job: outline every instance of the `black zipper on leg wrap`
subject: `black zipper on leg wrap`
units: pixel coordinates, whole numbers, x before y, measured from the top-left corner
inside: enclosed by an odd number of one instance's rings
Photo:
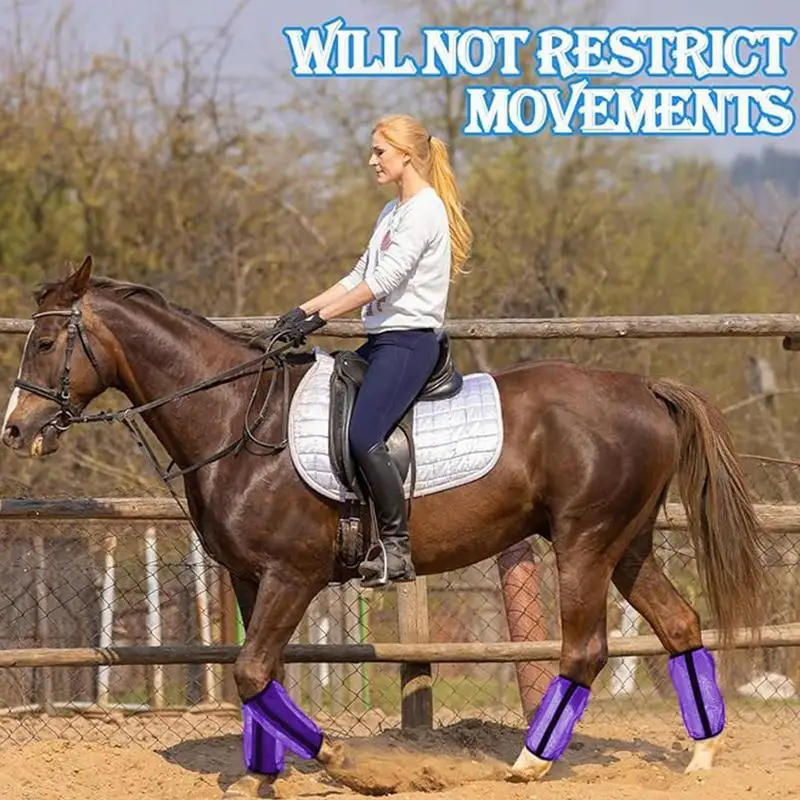
[[[542,740],[538,746],[534,754],[542,759],[544,751],[553,733],[554,729],[564,712],[565,708],[576,691],[579,686],[575,683],[570,681],[570,686],[564,695],[557,708],[542,737]]]
[[[692,690],[698,710],[700,719],[706,738],[710,738],[712,734],[710,723],[707,712],[704,705],[696,670],[691,652],[685,654],[686,664]]]

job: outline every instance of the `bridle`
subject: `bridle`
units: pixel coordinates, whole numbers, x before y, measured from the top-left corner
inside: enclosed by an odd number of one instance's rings
[[[18,377],[14,382],[14,387],[58,404],[59,411],[47,425],[51,425],[61,431],[65,431],[75,422],[83,421],[70,402],[71,365],[76,339],[79,340],[84,352],[101,381],[101,392],[108,388],[103,379],[99,365],[89,345],[80,307],[76,302],[70,309],[37,312],[32,315],[32,320],[52,316],[68,316],[66,352],[65,361],[57,390],[37,385]],[[57,424],[63,420],[63,424]]]
[[[288,443],[289,374],[283,353],[294,346],[292,341],[276,347],[275,343],[280,339],[280,330],[271,336],[265,351],[258,356],[218,375],[175,391],[165,396],[137,406],[131,406],[118,411],[109,411],[87,414],[77,411],[70,399],[71,368],[77,340],[100,380],[101,389],[98,395],[110,387],[103,378],[101,369],[89,343],[80,302],[76,301],[69,309],[36,312],[30,317],[34,320],[50,316],[68,316],[65,361],[57,389],[41,386],[18,377],[14,382],[14,387],[53,402],[58,406],[58,411],[42,428],[51,426],[63,432],[75,424],[119,421],[125,425],[143,450],[163,481],[172,489],[169,483],[172,479],[195,471],[232,453],[238,452],[249,441],[272,452],[281,452]],[[201,461],[179,470],[172,470],[173,460],[165,471],[159,466],[157,457],[143,434],[137,418],[146,413],[183,397],[254,374],[258,374],[246,411],[243,432],[237,439]],[[276,443],[265,442],[257,438],[254,432],[265,419],[279,371],[283,380],[282,438]],[[264,372],[272,372],[273,376],[254,424],[248,421]]]

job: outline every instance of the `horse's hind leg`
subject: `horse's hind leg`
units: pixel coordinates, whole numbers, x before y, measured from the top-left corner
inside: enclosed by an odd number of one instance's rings
[[[576,533],[567,532],[552,537],[558,568],[562,637],[562,648],[558,675],[553,678],[530,724],[525,744],[511,771],[512,779],[538,780],[548,772],[553,762],[561,756],[570,742],[575,726],[583,714],[589,699],[591,685],[607,662],[608,654],[606,623],[607,597],[611,576],[611,558],[595,545],[610,536],[609,526],[605,523]]]
[[[663,572],[652,551],[652,525],[638,536],[621,558],[613,574],[614,583],[622,595],[648,622],[669,654],[669,673],[676,691],[686,730],[695,743],[693,756],[686,769],[687,773],[711,768],[714,756],[720,745],[725,722],[725,709],[724,702],[716,681],[713,656],[703,646],[698,615],[681,596]]]

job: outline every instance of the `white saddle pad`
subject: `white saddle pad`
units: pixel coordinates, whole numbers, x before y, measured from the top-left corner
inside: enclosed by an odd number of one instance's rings
[[[413,430],[416,464],[414,497],[435,493],[471,482],[485,476],[496,464],[499,459],[503,443],[503,425],[499,393],[494,378],[485,372],[465,375],[462,390],[454,398],[416,403],[413,414]],[[288,425],[289,446],[294,465],[301,477],[310,487],[328,498],[341,501],[355,497],[334,475],[329,454],[329,420],[330,382],[334,361],[333,356],[315,347],[316,360],[302,380],[292,400]],[[405,482],[405,495],[410,497],[410,470]]]

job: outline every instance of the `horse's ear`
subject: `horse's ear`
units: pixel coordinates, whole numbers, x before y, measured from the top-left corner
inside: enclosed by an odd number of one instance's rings
[[[93,264],[92,255],[87,255],[80,267],[69,276],[65,283],[65,288],[70,295],[73,301],[80,299],[87,290],[91,276]]]

